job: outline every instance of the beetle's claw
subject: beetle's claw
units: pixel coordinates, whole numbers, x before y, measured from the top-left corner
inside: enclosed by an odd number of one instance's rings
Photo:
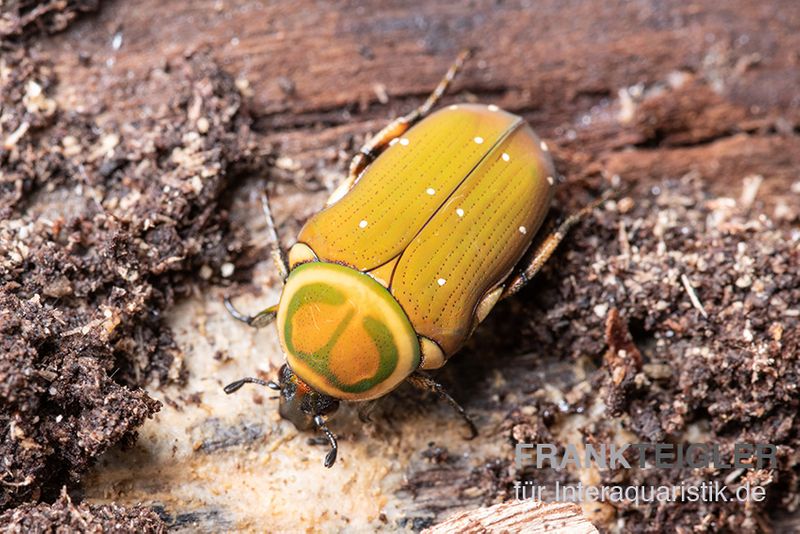
[[[470,435],[465,439],[469,440],[472,440],[476,438],[479,434],[479,432],[476,426],[469,416],[465,416],[465,420],[468,426],[470,431]]]

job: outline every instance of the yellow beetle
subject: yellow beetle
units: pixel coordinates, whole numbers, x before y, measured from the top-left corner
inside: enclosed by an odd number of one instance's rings
[[[427,116],[467,57],[462,54],[425,103],[413,112],[394,121],[367,142],[352,162],[348,178],[334,191],[326,208],[306,222],[287,258],[277,246],[272,255],[285,283],[279,303],[254,316],[245,316],[224,300],[233,317],[259,328],[275,320],[286,360],[277,383],[246,377],[225,387],[230,394],[249,381],[280,391],[280,414],[301,429],[316,427],[326,435],[331,447],[325,459],[326,468],[334,464],[338,449],[335,435],[327,428],[327,418],[342,401],[367,401],[386,395],[404,381],[437,392],[464,417],[474,438],[478,431],[463,409],[434,381],[420,371],[440,368],[461,346],[499,300],[515,293],[538,271],[571,226],[598,203],[567,219],[520,264],[543,222],[552,198],[555,172],[547,147],[521,118],[492,105],[454,104]],[[264,201],[272,236],[277,244],[268,204]]]

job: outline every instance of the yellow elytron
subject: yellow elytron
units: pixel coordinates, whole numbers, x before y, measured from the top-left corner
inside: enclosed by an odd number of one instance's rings
[[[460,348],[471,333],[500,299],[517,292],[548,258],[569,228],[593,206],[571,217],[541,243],[526,265],[520,265],[546,215],[553,194],[554,168],[546,146],[521,118],[493,106],[463,104],[448,106],[423,119],[443,93],[464,60],[462,55],[423,106],[387,126],[367,143],[353,161],[348,178],[332,195],[327,208],[309,219],[286,258],[276,249],[273,256],[286,281],[279,303],[252,317],[241,315],[225,300],[233,316],[259,328],[275,319],[286,360],[277,383],[246,377],[227,386],[228,394],[250,381],[281,391],[281,414],[300,428],[316,427],[325,433],[332,445],[324,464],[329,467],[335,462],[338,443],[326,425],[326,417],[338,407],[338,401],[365,401],[383,396],[405,381],[438,392],[465,417],[474,435],[475,427],[457,403],[420,370],[439,368]]]

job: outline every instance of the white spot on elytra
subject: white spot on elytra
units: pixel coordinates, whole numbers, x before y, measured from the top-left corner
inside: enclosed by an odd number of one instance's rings
[[[409,140],[406,138],[400,138],[399,143],[404,146],[406,146],[409,144]]]
[[[368,226],[368,222],[366,220],[362,220],[361,222],[360,220],[359,227],[362,228],[362,229],[367,227]]]
[[[454,104],[453,104],[447,107],[449,108],[447,109],[454,110],[458,109],[458,105]]]
[[[397,138],[395,138],[390,141],[389,146],[392,146],[398,143],[399,141],[399,139]]]
[[[540,141],[540,149],[546,152],[549,150],[548,146],[544,140]]]
[[[477,144],[482,144],[484,141],[483,137],[477,136],[474,138],[474,142]]]
[[[502,159],[507,162],[510,161],[510,155],[504,152],[501,156]]]
[[[488,108],[489,110],[495,112],[499,110],[498,106],[492,104],[488,106]]]
[[[426,189],[426,193],[429,195],[433,196],[435,193],[435,189],[431,188],[427,188],[429,189]]]
[[[522,234],[526,234],[527,232],[527,230],[525,226],[520,226],[519,228],[519,232]]]
[[[457,216],[459,217],[463,217],[465,212],[464,211],[462,208],[457,208],[456,211]]]
[[[438,285],[441,286],[445,285],[446,281],[444,278],[439,278],[437,281]]]
[[[554,178],[551,176],[547,176],[547,180],[550,185],[552,186],[554,183]]]

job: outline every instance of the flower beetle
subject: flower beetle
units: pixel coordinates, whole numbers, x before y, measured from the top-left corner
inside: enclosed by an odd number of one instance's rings
[[[422,372],[444,366],[498,301],[519,291],[546,261],[571,227],[600,201],[565,220],[532,251],[532,243],[548,211],[553,194],[555,170],[547,147],[521,118],[492,105],[458,104],[430,113],[465,60],[462,53],[423,106],[389,124],[366,143],[352,161],[347,178],[333,193],[325,208],[306,223],[287,256],[280,250],[266,199],[264,205],[275,248],[271,252],[284,284],[279,303],[251,317],[238,312],[226,297],[225,304],[235,318],[257,328],[275,321],[286,360],[279,373],[278,383],[248,377],[229,384],[224,390],[230,394],[246,383],[256,383],[280,391],[280,414],[301,429],[315,428],[325,434],[331,447],[323,462],[327,468],[334,464],[338,449],[335,435],[328,429],[327,420],[342,401],[368,401],[384,396],[405,381],[436,393],[454,407],[468,424],[473,438],[478,431],[463,409],[435,381]]]

